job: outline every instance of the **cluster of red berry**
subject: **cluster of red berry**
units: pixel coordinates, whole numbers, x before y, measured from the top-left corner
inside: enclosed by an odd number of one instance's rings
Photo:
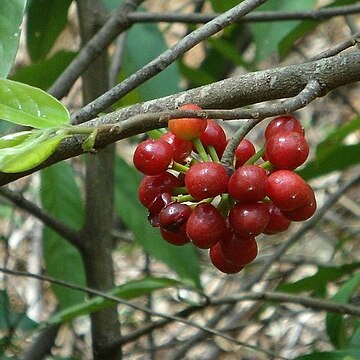
[[[169,130],[155,132],[157,138],[143,141],[136,148],[133,159],[135,167],[145,175],[138,190],[139,199],[149,212],[149,220],[152,225],[159,227],[163,238],[168,242],[175,245],[182,245],[190,242],[195,246],[202,249],[210,249],[209,256],[214,266],[224,273],[235,273],[254,260],[258,252],[256,237],[262,233],[270,235],[285,231],[290,225],[291,221],[302,221],[311,217],[316,210],[316,202],[313,190],[302,178],[293,171],[308,158],[309,148],[304,136],[304,128],[294,116],[280,116],[270,122],[265,131],[265,146],[256,152],[254,145],[247,139],[242,140],[235,151],[234,170],[232,173],[219,162],[228,142],[223,128],[215,121],[195,118],[171,119],[168,124]],[[182,106],[182,109],[199,110],[199,106],[192,104]]]

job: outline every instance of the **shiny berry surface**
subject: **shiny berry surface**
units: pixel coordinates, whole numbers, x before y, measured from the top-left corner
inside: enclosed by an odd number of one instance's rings
[[[202,200],[207,198],[214,197],[220,194],[227,192],[228,179],[228,175],[226,169],[221,164],[213,162],[204,162],[195,164],[186,172],[185,179],[185,184],[188,190],[189,194],[193,196],[196,200]]]
[[[190,239],[187,237],[186,232],[186,226],[185,224],[176,231],[167,230],[161,227],[160,228],[160,232],[163,239],[169,243],[176,246],[181,246],[186,244],[190,242]]]
[[[312,217],[316,210],[317,206],[316,198],[315,197],[314,193],[312,193],[312,195],[306,204],[294,210],[290,211],[283,211],[284,216],[288,218],[289,220],[298,222],[307,220],[311,217]]]
[[[220,213],[212,204],[206,203],[199,203],[195,208],[190,216],[187,221],[186,231],[188,236],[196,247],[204,249],[208,249],[217,243],[224,235],[226,231],[226,224],[224,219]]]
[[[283,211],[290,211],[306,205],[313,196],[313,192],[311,188],[299,175],[292,171],[288,170],[277,170],[268,177],[268,189],[267,194],[274,204]]]
[[[170,131],[179,138],[185,140],[192,140],[196,138],[200,137],[205,130],[207,125],[207,120],[199,118],[181,118],[177,119],[170,119],[168,122],[168,126]],[[188,110],[201,110],[200,106],[193,104],[187,104],[180,107],[179,109]]]
[[[237,147],[235,151],[236,163],[236,168],[242,165],[252,157],[256,152],[256,150],[253,144],[253,143],[246,139],[243,139]]]
[[[150,139],[142,142],[138,145],[134,153],[133,162],[136,168],[141,172],[146,175],[157,175],[163,172],[167,169],[171,162],[173,157],[173,149],[170,144],[164,141],[160,140],[154,140]]]
[[[267,140],[265,154],[268,160],[278,169],[288,169],[292,170],[295,169],[304,163],[308,157],[309,153],[309,147],[307,142],[303,136],[295,132],[279,132]]]
[[[159,214],[159,223],[162,228],[168,230],[173,231],[177,231],[182,225],[186,223],[187,220],[191,214],[191,209],[188,205],[176,202],[172,202],[164,207]]]
[[[231,263],[226,260],[225,259],[221,251],[220,243],[218,243],[211,247],[209,253],[209,257],[213,265],[219,270],[224,273],[228,274],[232,274],[240,272],[244,267],[243,265],[235,265]]]
[[[244,238],[240,237],[233,232],[229,232],[229,235],[223,238],[220,243],[221,251],[224,257],[224,259],[233,264],[239,266],[248,264],[252,262],[256,258],[258,251],[257,243],[254,237]]]
[[[271,137],[280,132],[296,132],[301,135],[302,135],[303,137],[305,132],[303,127],[297,118],[291,115],[283,115],[285,116],[280,116],[272,120],[268,125],[265,130],[265,139],[268,139],[267,140]]]
[[[173,134],[169,131],[168,132],[164,134],[159,138],[164,141],[165,141],[171,145],[173,149],[173,160],[177,162],[182,164],[186,162],[190,155],[192,150],[192,143],[188,140],[183,140],[179,138]]]
[[[288,218],[284,216],[283,212],[276,206],[272,203],[265,204],[268,206],[268,211],[270,216],[269,221],[267,225],[263,231],[264,234],[271,235],[275,234],[280,233],[287,230],[290,226],[291,222]]]
[[[237,200],[242,202],[255,201],[259,201],[263,199],[266,195],[267,191],[267,175],[265,170],[256,165],[243,165],[237,169],[231,176],[229,180],[228,187],[228,191],[231,196]]]
[[[239,203],[234,206],[231,210],[229,214],[229,222],[232,228],[237,235],[244,237],[251,237],[256,236],[263,232],[269,222],[270,216],[268,208],[266,204],[255,202],[248,202],[246,203]]]
[[[174,187],[181,186],[181,181],[174,175],[168,172],[164,172],[160,174],[152,176],[145,176],[142,180],[139,187],[138,192],[138,197],[141,203],[147,208],[151,205],[157,196],[161,194],[166,192],[170,194]]]
[[[221,157],[226,147],[227,143],[226,135],[224,131],[220,125],[215,121],[211,119],[207,119],[207,125],[205,130],[200,137],[201,142],[205,146],[212,145],[215,149],[219,157]]]

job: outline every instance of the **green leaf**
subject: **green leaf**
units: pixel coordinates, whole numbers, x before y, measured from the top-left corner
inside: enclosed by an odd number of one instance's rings
[[[174,270],[181,278],[188,281],[190,285],[201,289],[199,261],[197,257],[194,249],[190,244],[179,247],[168,244],[161,237],[158,229],[151,227],[147,220],[147,211],[139,202],[137,193],[141,178],[140,174],[132,167],[127,164],[122,158],[117,157],[116,164],[116,175],[115,206],[117,213],[126,225],[133,233],[136,239],[146,252],[152,256],[168,265],[170,269]]]
[[[300,22],[296,22],[296,26],[282,39],[278,45],[279,54],[280,56],[280,60],[283,60],[288,53],[289,53],[293,46],[294,42],[308,34],[312,31],[324,21],[327,20],[305,20]],[[321,8],[322,9],[328,8],[336,6],[342,6],[352,4],[358,1],[350,0],[337,0],[328,5]]]
[[[310,162],[302,169],[298,171],[299,175],[305,179],[305,180],[309,180],[320,176],[328,174],[334,171],[341,171],[359,163],[360,163],[360,144],[356,144],[354,145],[340,145],[332,147],[326,155],[327,156],[318,157],[314,160]]]
[[[295,358],[294,360],[357,360],[358,358],[359,353],[360,349],[351,349],[347,350],[338,351],[320,352],[316,352]]]
[[[68,124],[70,116],[66,108],[56,99],[42,90],[32,87],[28,85],[5,79],[0,79],[0,119],[24,126],[30,126],[36,128],[43,128],[54,127],[66,124]]]
[[[356,329],[353,334],[350,340],[350,347],[353,348],[358,348],[360,352],[360,322],[358,321],[356,325]]]
[[[348,323],[345,319],[343,315],[339,314],[332,313],[328,313],[326,319],[326,327],[327,333],[332,343],[335,347],[340,349],[345,347],[349,344],[351,336],[353,332],[350,327]],[[350,300],[354,292],[359,288],[360,280],[360,272],[358,272],[340,288],[340,290],[333,296],[331,300],[335,302],[342,303],[348,303]]]
[[[9,73],[18,48],[20,37],[20,29],[26,4],[26,0],[20,0],[4,1],[0,1],[0,78],[5,78]]]
[[[77,54],[75,52],[71,52],[59,51],[50,58],[40,62],[23,67],[19,68],[10,78],[12,80],[30,85],[45,90],[49,88],[66,68],[74,58]]]
[[[31,131],[21,131],[23,132],[12,133],[4,136],[0,138],[0,149],[6,148],[13,147],[22,143],[34,133]]]
[[[337,280],[343,276],[349,274],[360,267],[360,263],[353,263],[339,266],[333,266],[321,267],[320,265],[318,271],[313,275],[291,283],[287,283],[281,284],[277,287],[277,291],[281,291],[293,293],[297,293],[307,291],[314,291],[317,293],[329,283]]]
[[[20,329],[25,331],[32,330],[36,328],[38,324],[32,320],[27,316],[25,312],[17,312],[13,310],[6,290],[0,290],[0,329],[5,330],[12,328],[13,329]]]
[[[41,200],[43,208],[56,218],[62,221],[73,228],[80,229],[82,225],[84,217],[83,203],[78,186],[77,186],[73,170],[67,162],[62,162],[45,169],[41,171]],[[44,250],[44,257],[48,274],[56,278],[81,285],[85,285],[85,278],[82,260],[80,255],[77,249],[48,227],[46,227],[43,232]],[[54,291],[59,302],[61,309],[68,307],[83,301],[84,297],[83,293],[60,286],[52,285]]]
[[[123,67],[119,77],[123,78],[132,74],[166,50],[167,46],[163,36],[155,24],[138,24],[130,29],[127,36],[123,59]],[[143,84],[136,89],[142,102],[143,101],[168,95],[179,91],[180,77],[176,62],[153,78]],[[122,105],[128,103],[130,97],[125,97],[121,102]],[[132,93],[130,96],[134,96]]]
[[[24,140],[17,145],[11,146],[13,147],[0,148],[0,170],[5,173],[16,173],[25,171],[33,168],[45,161],[56,149],[60,143],[67,135],[63,133],[52,135],[48,131],[42,132],[36,131],[28,137],[27,134],[19,135],[17,138],[13,139],[14,142]],[[0,139],[0,147],[1,147],[1,137]]]
[[[300,21],[277,21],[279,22],[259,23],[255,23],[251,25],[256,46],[256,59],[258,62],[264,59],[278,49],[278,45],[281,40],[287,36],[295,29],[296,29]],[[257,8],[257,11],[291,11],[312,10],[316,2],[315,0],[290,1],[286,0],[274,0],[268,2]]]
[[[68,9],[73,0],[31,0],[27,15],[27,45],[31,59],[35,61],[43,60],[49,52],[53,46],[55,41],[67,23]]]
[[[143,279],[130,281],[111,290],[106,293],[124,300],[128,300],[149,294],[155,290],[161,289],[169,287],[174,287],[182,284],[177,281],[172,279],[166,278],[147,277]],[[50,319],[46,321],[46,325],[53,325],[70,321],[79,316],[88,315],[94,312],[99,311],[108,307],[116,305],[113,301],[102,298],[103,297],[96,296],[87,301],[65,309],[51,317]]]
[[[243,1],[235,0],[220,1],[218,0],[211,0],[211,4],[214,11],[217,12],[221,13],[226,11],[237,5]]]

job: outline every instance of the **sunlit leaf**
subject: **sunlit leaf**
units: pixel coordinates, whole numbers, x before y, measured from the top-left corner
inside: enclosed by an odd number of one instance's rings
[[[0,138],[0,149],[6,148],[13,147],[22,143],[34,133],[31,131],[21,131],[23,132],[12,133],[4,136]]]
[[[27,0],[16,0],[6,1],[2,0],[0,3],[0,78],[6,78],[10,70],[17,51],[20,38],[20,27],[23,19],[23,15]]]
[[[60,143],[67,135],[63,133],[51,135],[46,132],[42,133],[35,133],[29,136],[24,135],[19,137],[25,140],[17,145],[10,147],[0,149],[0,171],[7,173],[16,173],[25,171],[33,168],[45,161],[56,149]],[[1,138],[0,140],[0,146],[1,144]]]
[[[0,79],[0,119],[2,119],[16,124],[38,128],[47,128],[67,124],[70,118],[68,110],[57,100],[42,90],[28,85],[5,79]]]

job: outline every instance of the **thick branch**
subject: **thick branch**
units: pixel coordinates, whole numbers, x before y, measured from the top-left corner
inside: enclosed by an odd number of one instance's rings
[[[311,80],[316,80],[321,86],[320,97],[341,86],[360,81],[360,50],[328,58],[291,66],[260,71],[238,76],[169,96],[124,108],[85,123],[84,126],[98,126],[116,124],[116,131],[106,133],[98,137],[96,148],[100,148],[124,138],[145,132],[149,130],[164,127],[167,123],[167,116],[151,118],[151,112],[162,112],[177,108],[181,104],[193,102],[198,104],[204,108],[213,109],[219,108],[230,109],[270,100],[286,98],[296,96],[306,85]],[[49,159],[39,166],[26,172],[14,174],[0,173],[0,186],[8,183],[47,166],[84,153],[81,146],[83,138],[73,137],[63,142],[57,150]],[[139,114],[147,114],[148,119],[135,120],[130,118]],[[247,115],[256,114],[256,110],[244,110]],[[212,113],[216,118],[216,113]]]

